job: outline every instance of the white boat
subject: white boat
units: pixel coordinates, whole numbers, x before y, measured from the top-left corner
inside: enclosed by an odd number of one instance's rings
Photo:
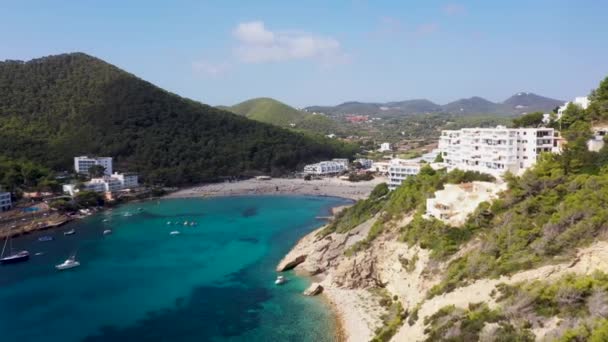
[[[281,285],[287,282],[287,280],[284,276],[280,275],[279,275],[275,281],[275,285]]]
[[[188,225],[188,221],[184,221],[183,225],[186,226]]]
[[[65,270],[73,268],[80,266],[80,264],[75,258],[75,254],[71,256],[62,263],[58,265],[54,266],[59,270]]]
[[[170,225],[173,223],[171,221],[166,221],[168,222],[165,224]]]
[[[129,213],[131,212],[127,212],[123,215],[125,217],[129,217],[133,215],[134,214]]]
[[[65,231],[63,234],[67,236],[67,235],[71,235],[75,234],[75,230],[74,229],[70,229],[72,230]]]
[[[112,234],[112,230],[108,229],[107,229],[103,231],[103,235],[108,235]]]
[[[180,233],[180,232],[176,230],[177,231],[172,231],[168,234],[171,235],[179,235]]]

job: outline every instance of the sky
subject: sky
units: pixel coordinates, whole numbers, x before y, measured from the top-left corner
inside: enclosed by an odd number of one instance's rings
[[[423,98],[442,104],[461,98],[480,96],[493,101],[502,101],[521,90],[563,100],[588,94],[608,73],[608,1],[588,0],[435,1],[431,0],[402,1],[364,0],[250,1],[246,0],[188,1],[132,1],[0,0],[0,60],[24,60],[68,52],[84,52],[104,60],[174,93],[213,105],[230,105],[255,97],[272,97],[298,107],[313,105],[334,105],[347,101],[381,102]]]

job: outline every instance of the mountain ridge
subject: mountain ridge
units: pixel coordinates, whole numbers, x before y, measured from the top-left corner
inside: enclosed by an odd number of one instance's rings
[[[441,113],[469,115],[481,114],[516,115],[537,111],[551,111],[557,106],[562,105],[564,101],[542,96],[529,92],[520,92],[513,95],[502,102],[493,102],[478,96],[460,99],[441,105],[426,99],[414,99],[401,101],[379,102],[367,102],[349,101],[333,106],[308,106],[303,109],[309,112],[319,112],[331,115],[345,115],[349,114],[386,116],[391,115],[411,115],[433,113]]]

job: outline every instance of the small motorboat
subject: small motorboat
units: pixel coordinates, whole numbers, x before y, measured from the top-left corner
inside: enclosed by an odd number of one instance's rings
[[[179,235],[180,233],[180,232],[176,230],[177,231],[172,231],[168,234],[173,236],[175,235]]]
[[[62,234],[66,236],[69,235],[74,235],[75,233],[75,229],[71,229],[71,230],[66,231]]]
[[[44,253],[42,252],[38,252],[33,255],[38,256],[44,255]]]
[[[62,263],[55,266],[57,270],[65,270],[73,268],[80,266],[80,264],[75,258],[75,254],[71,256]]]
[[[184,221],[183,225],[186,226],[190,223],[188,221]]]
[[[281,285],[287,282],[287,280],[284,276],[280,275],[279,275],[275,281],[275,285]]]
[[[173,223],[171,221],[166,221],[168,222],[165,224],[170,225]]]
[[[129,217],[133,215],[134,214],[129,213],[131,212],[127,212],[123,215],[125,217]]]
[[[51,236],[47,236],[49,235],[45,236],[42,236],[38,238],[38,241],[42,242],[46,242],[54,240],[55,239]]]
[[[103,219],[102,222],[107,222],[110,220],[108,219]]]
[[[192,221],[188,224],[191,226],[195,226],[197,224],[193,221]]]
[[[108,235],[112,234],[112,230],[108,229],[107,229],[103,231],[103,235]]]

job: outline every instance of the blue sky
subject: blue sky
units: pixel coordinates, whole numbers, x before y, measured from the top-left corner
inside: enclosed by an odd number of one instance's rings
[[[249,98],[263,96],[273,97],[293,105],[336,104],[346,101],[385,101],[426,98],[441,104],[463,97],[481,96],[493,101],[501,101],[521,90],[565,100],[586,94],[608,74],[608,2],[592,0],[500,1],[368,1],[364,0],[336,1],[309,0],[305,1],[117,1],[31,1],[0,1],[0,59],[27,59],[66,52],[81,51],[101,58],[177,94],[214,105],[236,103]]]

